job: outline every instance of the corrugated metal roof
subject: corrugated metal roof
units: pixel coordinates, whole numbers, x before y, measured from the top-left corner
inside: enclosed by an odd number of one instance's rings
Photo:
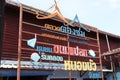
[[[60,70],[58,69],[63,70],[64,68],[64,64],[58,63],[51,63],[45,62],[47,63],[43,62],[35,62],[25,61],[21,61],[21,68],[24,69],[41,69],[52,70],[56,70],[56,69]],[[16,69],[17,67],[18,61],[5,60],[1,60],[1,63],[0,68],[4,68],[13,69],[11,68]]]

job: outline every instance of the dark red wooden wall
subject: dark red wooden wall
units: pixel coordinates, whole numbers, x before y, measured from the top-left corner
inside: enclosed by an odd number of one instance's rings
[[[2,57],[2,59],[9,60],[17,60],[18,50],[18,37],[19,21],[19,8],[16,7],[11,5],[6,5],[5,10],[5,23],[3,39]],[[29,14],[31,13],[24,12],[23,17],[23,21],[24,21],[36,24],[42,26],[47,22],[47,23],[52,24],[57,26],[58,24],[58,26],[62,24],[63,23],[61,23],[57,21],[55,21],[51,19],[42,20],[38,20],[36,19],[34,14]],[[67,41],[62,41],[62,42],[58,40],[54,40],[49,38],[42,37],[38,37],[38,40],[43,41],[50,43],[53,43],[54,44],[67,46]],[[100,39],[101,53],[108,51],[106,39],[105,34],[101,34],[100,32]],[[114,49],[120,47],[120,39],[108,36],[110,44],[111,49]],[[36,27],[24,24],[23,25],[23,30],[28,31],[29,31],[37,33],[42,33],[42,31],[38,31],[40,30]],[[21,55],[24,57],[28,57],[26,58],[22,58],[22,60],[30,60],[30,53],[32,53],[31,51],[23,50],[23,54]],[[99,55],[97,47],[92,46],[88,45],[84,45],[80,44],[79,46],[84,49],[84,48],[87,49],[91,49],[91,48],[96,50],[97,56],[99,56]],[[86,33],[86,36],[89,37],[97,39],[96,38],[96,32],[92,31],[90,33]],[[34,37],[34,35],[30,35],[23,33],[24,34],[23,37],[25,39],[29,39]],[[83,57],[79,58],[80,57],[76,58],[76,56],[72,56],[72,60],[86,60],[86,58]],[[90,39],[86,41],[91,44],[97,45],[97,41],[91,40]],[[76,47],[75,46],[79,44],[76,43],[70,43],[70,46]],[[22,46],[27,47],[26,43],[24,40]],[[108,63],[105,60],[104,64]],[[49,34],[54,34],[52,33],[46,32]],[[66,58],[69,56],[64,56],[64,58]],[[95,60],[98,62],[98,59]],[[74,39],[76,38],[70,37]],[[25,53],[27,52],[28,54]],[[88,59],[90,58],[87,58],[87,60]]]
[[[18,46],[17,48],[18,42],[18,31],[19,25],[18,27],[19,15],[19,11],[15,8],[12,6],[6,6],[5,9],[5,23],[3,37],[3,44],[2,55],[2,59],[8,59],[9,60],[10,59],[17,60],[17,56],[18,54],[17,50]]]

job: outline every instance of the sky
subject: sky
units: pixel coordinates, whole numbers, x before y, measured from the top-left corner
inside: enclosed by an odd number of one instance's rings
[[[80,22],[91,26],[99,29],[100,30],[120,36],[120,0],[56,0],[58,5],[61,12],[64,17],[72,20],[72,18],[73,20],[76,14],[77,14],[79,18]],[[50,7],[54,4],[54,0],[14,0],[12,1],[17,1],[24,4],[37,8],[41,10],[46,11],[52,13],[54,11],[54,7]]]

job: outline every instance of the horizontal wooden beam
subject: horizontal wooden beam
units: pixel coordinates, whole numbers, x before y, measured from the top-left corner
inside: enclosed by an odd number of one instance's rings
[[[110,51],[106,52],[103,53],[102,56],[106,56],[113,55],[120,54],[120,48],[116,48],[118,49],[114,49]]]

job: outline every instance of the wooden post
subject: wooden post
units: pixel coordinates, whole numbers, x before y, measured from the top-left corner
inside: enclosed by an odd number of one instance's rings
[[[67,42],[68,54],[68,59],[70,62],[70,58],[69,47],[70,47],[69,40],[69,32],[68,34],[69,25],[67,23]],[[69,76],[69,80],[71,80],[71,70],[69,70],[68,75]]]
[[[102,59],[100,47],[99,34],[98,29],[97,32],[97,41],[99,54],[100,67],[100,68],[102,80],[104,80],[104,75],[102,69]]]
[[[110,57],[111,69],[113,71],[112,75],[113,73],[113,79],[116,80],[117,80],[115,73],[115,68],[112,58],[111,54],[109,57]],[[108,50],[110,53],[111,50],[109,41],[108,36],[106,33],[106,38]]]
[[[22,38],[22,21],[23,11],[22,4],[20,4],[20,8],[19,17],[19,34],[18,38],[19,36],[18,43],[18,62],[17,75],[17,80],[20,80],[20,75],[21,69],[20,71],[21,63],[21,52]]]

